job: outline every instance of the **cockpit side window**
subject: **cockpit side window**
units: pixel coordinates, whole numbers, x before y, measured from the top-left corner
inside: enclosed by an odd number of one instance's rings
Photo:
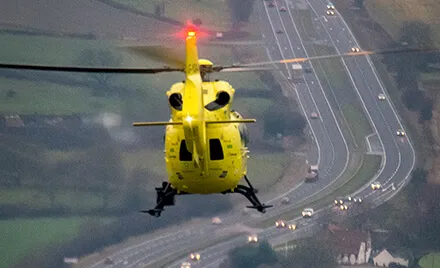
[[[192,161],[192,153],[187,150],[186,144],[185,140],[182,140],[180,144],[179,156],[179,160],[182,161]]]
[[[209,141],[210,155],[210,159],[213,160],[222,160],[224,159],[224,155],[221,143],[219,139],[210,139]]]

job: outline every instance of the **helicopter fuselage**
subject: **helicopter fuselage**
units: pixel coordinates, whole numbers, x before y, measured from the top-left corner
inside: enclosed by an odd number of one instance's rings
[[[187,148],[185,137],[184,129],[182,125],[169,125],[166,127],[165,140],[165,159],[169,181],[174,189],[180,192],[195,194],[205,194],[218,193],[234,189],[246,173],[246,164],[249,152],[246,146],[248,141],[246,126],[241,123],[226,123],[224,124],[206,124],[206,153],[205,168],[201,167],[194,159],[193,155]],[[216,99],[220,92],[226,92],[230,97],[228,104],[216,110],[212,111],[205,109],[204,113],[204,117],[207,121],[226,120],[235,120],[243,118],[236,112],[231,111],[232,98],[235,91],[229,83],[224,81],[213,81],[211,82],[203,82],[202,87],[204,103],[209,103]],[[171,99],[179,93],[183,95],[184,83],[175,83],[167,93],[169,98],[171,114],[171,121],[182,121],[184,116],[177,105]]]

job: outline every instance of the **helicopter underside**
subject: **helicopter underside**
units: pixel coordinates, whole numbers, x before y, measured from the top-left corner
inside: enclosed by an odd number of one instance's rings
[[[207,194],[220,193],[235,188],[243,177],[244,174],[225,175],[228,178],[218,178],[228,173],[233,173],[233,171],[229,172],[228,170],[217,171],[215,170],[208,175],[204,176],[196,176],[195,175],[196,179],[191,179],[192,176],[191,173],[182,175],[183,179],[179,179],[179,177],[173,176],[169,177],[169,181],[172,187],[178,191],[178,192],[182,192],[194,194]]]

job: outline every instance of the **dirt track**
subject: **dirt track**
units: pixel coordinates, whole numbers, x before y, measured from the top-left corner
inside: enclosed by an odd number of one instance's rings
[[[33,29],[45,32],[89,34],[92,33],[99,37],[116,38],[126,37],[135,38],[148,39],[157,35],[150,34],[167,31],[171,32],[175,26],[152,18],[117,9],[102,2],[97,0],[41,0],[37,1],[33,0],[0,0],[0,28],[14,28]]]

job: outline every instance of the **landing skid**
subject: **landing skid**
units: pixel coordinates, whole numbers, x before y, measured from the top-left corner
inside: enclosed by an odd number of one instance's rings
[[[186,193],[177,193],[177,190],[173,189],[170,183],[166,182],[162,182],[162,187],[155,188],[157,195],[156,201],[156,205],[154,209],[146,210],[142,210],[141,212],[149,214],[159,218],[165,206],[174,206],[175,202],[175,195],[188,194]],[[258,190],[254,188],[246,176],[244,178],[249,186],[237,185],[235,189],[222,192],[223,194],[232,193],[238,193],[244,195],[252,204],[252,206],[247,206],[247,208],[257,209],[256,210],[262,213],[266,213],[266,208],[272,207],[272,205],[268,205],[262,204],[257,197],[256,194]]]
[[[162,182],[162,187],[158,187],[154,189],[156,189],[157,196],[156,201],[156,206],[154,209],[146,210],[142,210],[141,212],[150,214],[151,215],[156,217],[160,217],[161,214],[164,210],[164,206],[173,206],[175,203],[175,197],[177,194],[177,190],[176,190],[172,188],[170,183],[166,182]]]
[[[229,190],[222,193],[224,194],[229,193],[238,193],[244,195],[252,204],[252,206],[245,206],[248,208],[255,209],[261,213],[265,213],[267,208],[273,207],[272,205],[268,205],[262,204],[261,203],[256,195],[258,191],[257,189],[253,188],[252,184],[251,184],[246,175],[245,174],[244,178],[249,186],[239,185],[233,190]]]

